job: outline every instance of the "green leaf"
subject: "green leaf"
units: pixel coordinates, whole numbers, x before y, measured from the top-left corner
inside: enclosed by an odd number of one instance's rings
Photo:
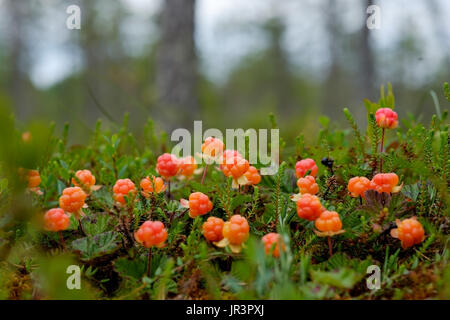
[[[102,256],[111,254],[119,249],[119,244],[120,236],[117,232],[113,231],[102,233],[94,236],[90,236],[78,239],[72,242],[72,247],[75,252],[79,254],[82,260],[89,261]]]

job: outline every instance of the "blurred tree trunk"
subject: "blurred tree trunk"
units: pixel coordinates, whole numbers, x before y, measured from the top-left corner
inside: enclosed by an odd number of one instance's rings
[[[376,96],[375,91],[375,83],[376,79],[375,70],[375,65],[373,53],[371,43],[370,31],[367,27],[366,20],[363,21],[361,32],[361,46],[359,51],[360,59],[360,75],[362,90],[362,98],[369,98],[372,100]],[[365,14],[368,7],[374,4],[372,0],[364,0],[365,4],[363,8]]]
[[[161,20],[160,24],[161,36],[157,54],[156,71],[156,83],[157,87],[158,101],[162,110],[162,116],[167,127],[171,129],[178,125],[182,125],[186,127],[192,126],[193,122],[199,115],[199,111],[197,89],[197,59],[194,36],[195,28],[195,0],[165,0],[161,14]]]
[[[6,7],[9,12],[9,15],[11,23],[9,27],[10,33],[10,39],[8,59],[9,59],[9,90],[10,90],[14,108],[19,118],[23,119],[28,112],[25,100],[25,88],[26,86],[24,73],[22,71],[22,66],[23,60],[22,60],[24,49],[24,37],[23,33],[24,19],[25,21],[23,3],[16,0],[10,0],[6,2]]]

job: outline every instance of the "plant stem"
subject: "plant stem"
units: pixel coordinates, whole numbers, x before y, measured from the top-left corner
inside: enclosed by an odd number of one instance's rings
[[[168,180],[168,200],[172,199],[171,198],[171,182],[172,181]]]
[[[79,223],[79,227],[80,231],[83,236],[86,236],[86,234],[83,227],[81,220],[81,217],[78,221]]]
[[[66,248],[65,242],[63,236],[61,229],[60,231],[58,231],[60,239],[61,244],[63,248],[64,251]]]
[[[360,201],[360,205],[364,204],[363,203],[362,197],[360,195],[359,199]]]
[[[147,272],[147,277],[150,277],[151,271],[151,265],[152,251],[152,247],[150,247],[148,251]]]
[[[332,240],[330,236],[328,238],[329,254],[330,258],[333,254],[332,249]]]
[[[201,181],[201,184],[203,184],[204,180],[205,179],[208,168],[208,166],[210,165],[206,164],[205,169],[204,169]]]
[[[382,135],[380,149],[380,173],[384,172],[383,171],[383,154],[382,156],[384,149],[383,151],[384,147],[384,140],[385,132],[385,128],[383,128],[382,131]]]

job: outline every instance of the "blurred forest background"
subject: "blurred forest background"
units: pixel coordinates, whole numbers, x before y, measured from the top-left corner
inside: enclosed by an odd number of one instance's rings
[[[161,129],[170,130],[179,127],[191,128],[193,120],[203,120],[203,128],[259,128],[268,126],[268,113],[273,112],[277,117],[282,136],[289,140],[301,132],[314,134],[319,127],[318,115],[323,114],[339,122],[344,120],[342,109],[347,106],[361,123],[365,122],[363,98],[377,100],[381,83],[392,82],[400,118],[410,113],[424,121],[429,120],[435,108],[430,91],[441,93],[442,83],[450,78],[450,0],[440,0],[213,0],[0,0],[0,105],[9,106],[23,125],[35,121],[55,121],[59,130],[66,121],[71,123],[71,141],[82,142],[94,128],[96,120],[101,117],[109,127],[120,123],[125,112],[129,112],[132,130],[140,133],[148,117],[152,117]],[[81,30],[69,30],[66,26],[66,8],[73,4],[81,7]],[[374,3],[381,7],[381,30],[370,30],[366,27],[367,7]]]

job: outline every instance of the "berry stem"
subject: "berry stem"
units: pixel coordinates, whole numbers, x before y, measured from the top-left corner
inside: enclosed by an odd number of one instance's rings
[[[148,255],[147,268],[147,277],[149,277],[150,279],[151,269],[151,265],[152,251],[152,247],[150,247],[148,251]]]
[[[86,236],[86,234],[83,227],[81,220],[81,217],[78,221],[79,223],[79,227],[80,231],[83,236]]]
[[[168,180],[168,200],[172,199],[171,198],[171,182],[172,181]]]
[[[61,244],[63,248],[64,251],[66,248],[66,247],[63,235],[61,230],[58,231],[59,235]]]
[[[359,197],[360,205],[364,204],[363,203],[363,201],[361,196]]]
[[[208,166],[210,165],[206,164],[205,169],[204,169],[201,181],[201,184],[203,184],[204,180],[205,179],[208,168]]]
[[[380,173],[384,172],[383,171],[383,154],[382,156],[384,149],[383,151],[384,147],[384,140],[385,132],[385,128],[383,128],[382,131],[382,135],[380,149]]]
[[[329,256],[331,257],[333,255],[332,248],[332,240],[330,236],[328,238]]]

